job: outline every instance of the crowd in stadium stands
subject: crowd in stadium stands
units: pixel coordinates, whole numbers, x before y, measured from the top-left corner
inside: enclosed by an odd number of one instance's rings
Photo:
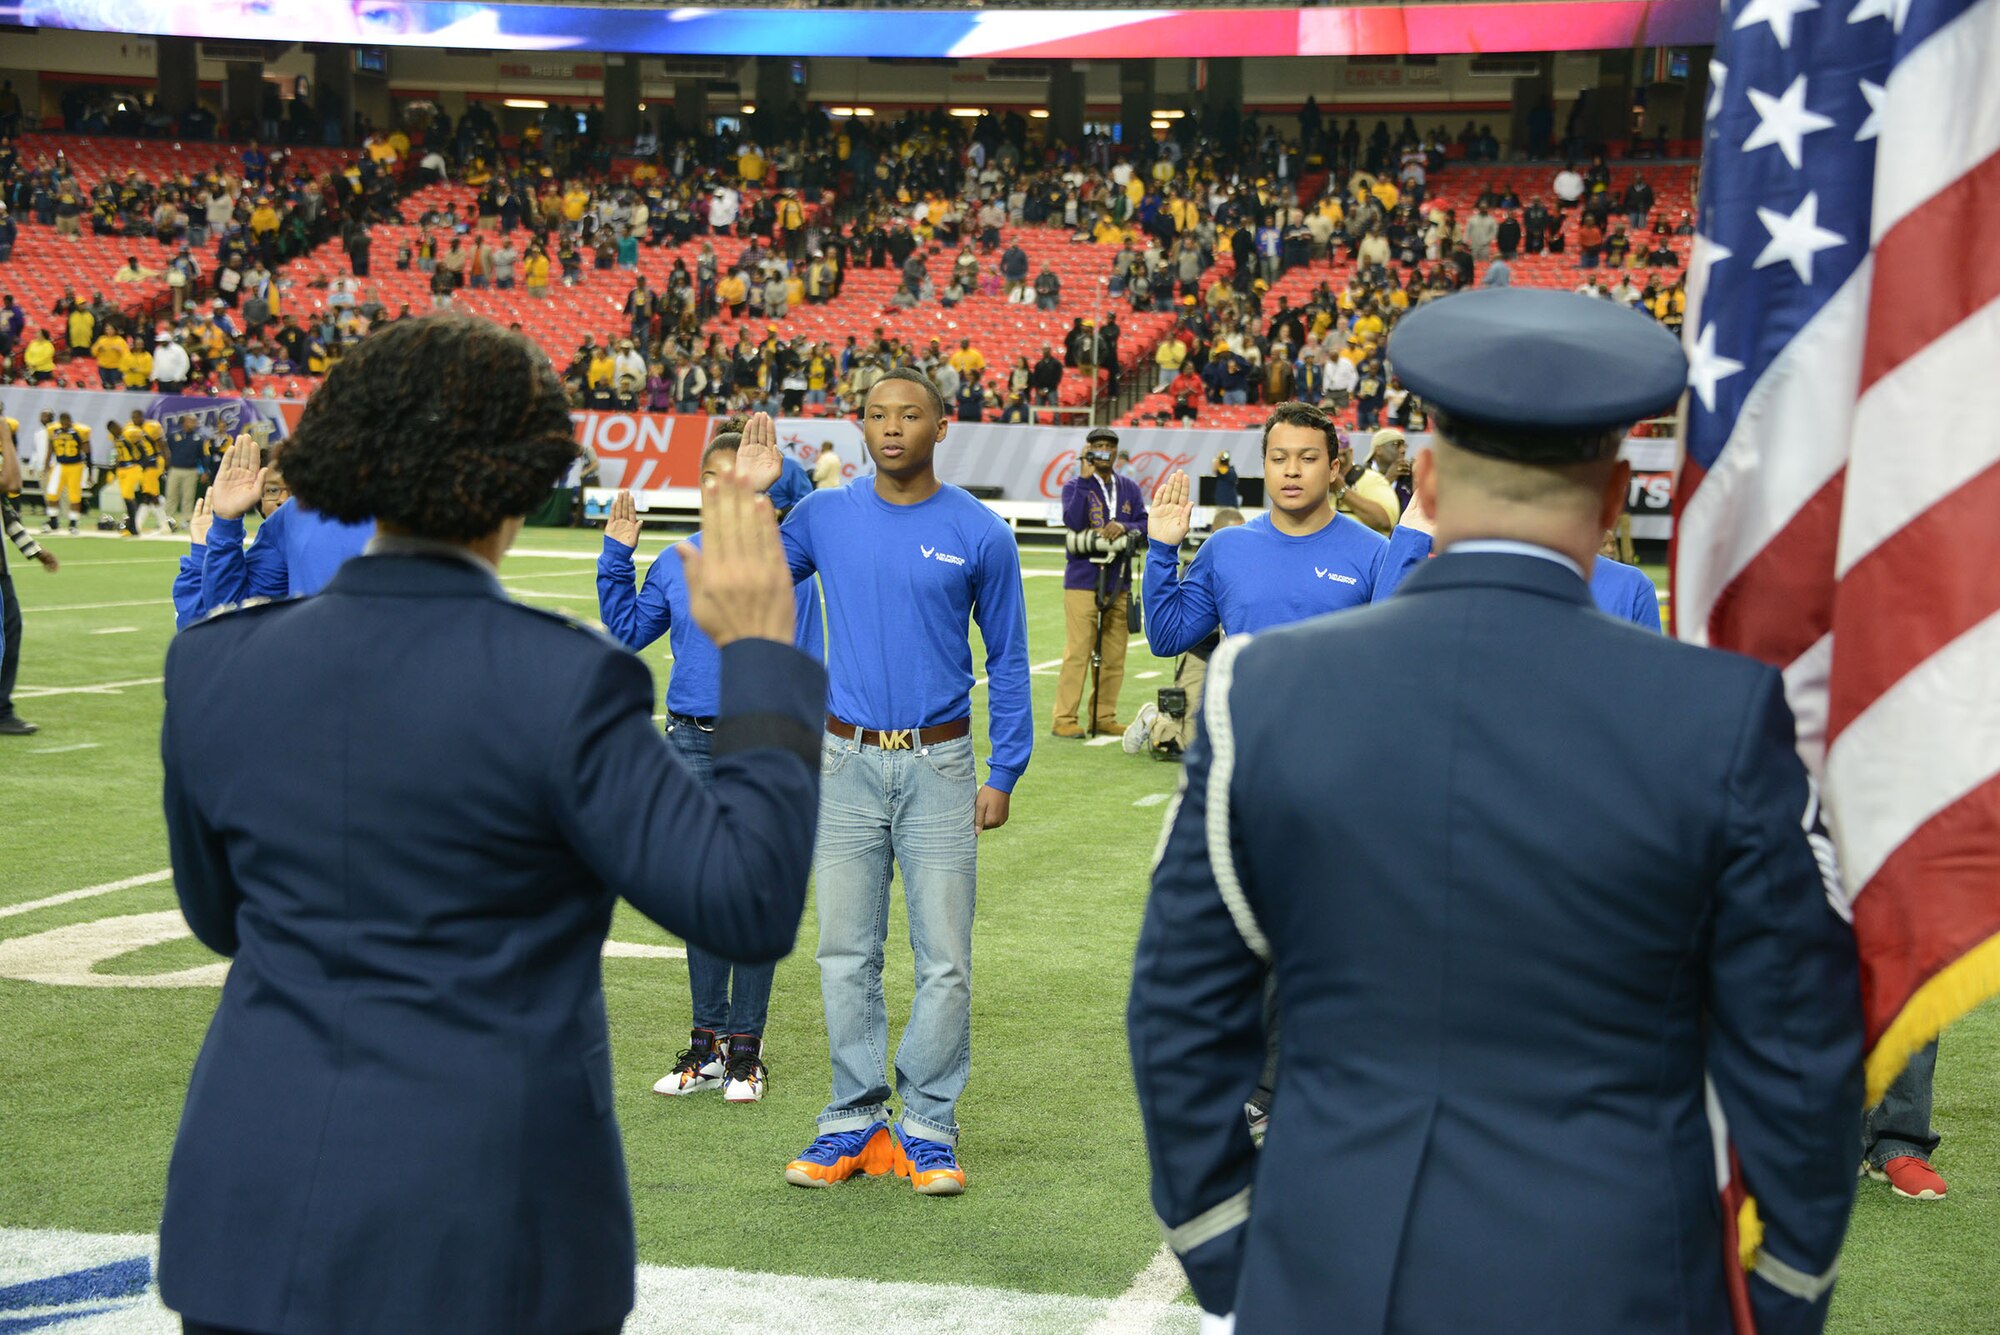
[[[1040,141],[1018,112],[966,121],[937,111],[874,124],[803,107],[757,127],[763,138],[644,129],[629,154],[603,137],[601,113],[552,113],[506,144],[484,104],[410,128],[368,133],[351,162],[317,172],[257,140],[198,171],[151,179],[134,168],[86,182],[62,153],[0,140],[0,255],[11,250],[19,218],[63,236],[130,239],[133,252],[110,277],[112,289],[164,279],[169,299],[156,309],[66,290],[44,315],[0,296],[0,376],[46,383],[66,361],[93,360],[103,386],[267,390],[324,373],[369,328],[423,308],[456,306],[468,291],[520,292],[557,306],[576,287],[617,298],[616,325],[551,351],[577,406],[655,411],[848,413],[885,369],[914,364],[932,375],[960,420],[1027,421],[1081,383],[1142,394],[1132,420],[1206,424],[1224,409],[1303,398],[1360,427],[1423,424],[1423,409],[1382,362],[1388,332],[1408,309],[1472,285],[1504,286],[1523,257],[1574,255],[1586,291],[1639,308],[1676,328],[1686,307],[1681,268],[1692,220],[1660,211],[1643,172],[1616,189],[1604,157],[1550,171],[1546,194],[1524,198],[1500,179],[1447,205],[1432,188],[1446,162],[1497,163],[1503,153],[1490,128],[1468,122],[1453,142],[1437,127],[1343,124],[1308,101],[1293,132],[1229,111],[1184,116],[1159,142],[1090,136],[1078,150]],[[1000,348],[944,333],[950,312],[965,305],[1071,316],[1066,333]],[[819,338],[786,319],[820,306],[840,316],[840,334]],[[1046,243],[1103,256],[1064,278]],[[303,278],[298,260],[337,252],[343,263]],[[1553,124],[1541,107],[1527,131],[1546,150]],[[856,273],[892,283],[854,285],[884,299],[847,294]],[[663,277],[641,248],[673,252]],[[385,264],[399,299],[382,297]]]

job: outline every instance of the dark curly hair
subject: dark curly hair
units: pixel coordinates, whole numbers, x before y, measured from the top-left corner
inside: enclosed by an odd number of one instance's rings
[[[545,355],[530,340],[491,322],[458,315],[438,314],[395,322],[372,332],[336,364],[305,406],[297,430],[282,450],[285,479],[303,505],[344,522],[377,520],[420,537],[469,542],[541,504],[578,452],[562,387]]]

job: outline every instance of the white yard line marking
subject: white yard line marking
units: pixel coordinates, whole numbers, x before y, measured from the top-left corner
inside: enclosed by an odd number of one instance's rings
[[[60,754],[98,748],[103,744],[92,742],[84,742],[75,744],[33,748],[29,750],[28,754],[45,755]]]
[[[164,677],[148,678],[109,682],[86,686],[48,687],[24,687],[16,689],[15,698],[36,698],[59,695],[82,694],[118,694],[127,688],[163,684]]]
[[[656,1335],[687,1330],[689,1311],[721,1310],[730,1313],[729,1328],[769,1335],[817,1335],[829,1331],[924,1328],[998,1335],[1046,1335],[1050,1332],[1106,1331],[1108,1335],[1195,1335],[1200,1318],[1196,1308],[1151,1297],[1165,1286],[1154,1261],[1122,1298],[1103,1299],[944,1283],[889,1282],[641,1264],[636,1269],[636,1307],[623,1326],[627,1335]],[[15,1284],[136,1258],[156,1265],[157,1236],[0,1228],[0,1284]],[[64,1321],[62,1329],[84,1335],[179,1335],[181,1321],[160,1303],[155,1285],[138,1296],[105,1304],[105,1312]]]
[[[151,558],[141,558],[98,560],[78,557],[70,557],[63,560],[63,564],[75,568],[98,568],[116,566],[141,565],[156,566],[176,561],[180,558],[176,555],[162,554]],[[33,535],[45,541],[56,536],[33,530]]]
[[[1159,671],[1155,670],[1142,672],[1135,674],[1135,680],[1149,680],[1158,678],[1163,674]]]
[[[188,939],[192,933],[178,908],[78,922],[28,935],[0,939],[0,978],[54,986],[100,988],[193,988],[222,986],[229,970],[228,961],[213,961],[178,970],[150,973],[101,972],[99,965],[150,947]],[[603,946],[604,957],[655,960],[684,960],[687,952],[681,947],[609,941]]]
[[[1150,793],[1142,796],[1134,801],[1132,805],[1136,807],[1150,807],[1160,805],[1169,800],[1169,793]]]
[[[132,633],[138,632],[139,627],[124,626],[93,629],[89,633],[93,635],[106,635]]]
[[[50,612],[87,611],[142,607],[152,607],[172,611],[171,599],[163,592],[162,597],[151,599],[63,605],[23,605],[24,615],[32,615]]]
[[[499,576],[502,584],[530,580],[595,578],[595,572],[588,570],[567,570],[562,571],[541,572]]]
[[[171,868],[63,893],[23,903],[0,906],[0,918],[20,915],[41,909],[109,893],[170,880],[172,876]]]
[[[1123,739],[1121,734],[1094,736],[1086,740],[1084,745],[1090,747],[1101,747],[1121,744]]]
[[[1170,1248],[1163,1245],[1128,1288],[1089,1329],[1088,1335],[1149,1335],[1157,1329],[1161,1317],[1174,1310],[1172,1304],[1185,1286],[1185,1277],[1177,1258]],[[1198,1315],[1188,1313],[1198,1322]]]

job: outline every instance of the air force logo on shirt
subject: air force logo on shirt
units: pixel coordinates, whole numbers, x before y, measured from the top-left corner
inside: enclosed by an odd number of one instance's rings
[[[1358,581],[1355,577],[1325,568],[1315,566],[1315,573],[1318,578],[1326,579],[1350,585],[1358,585]]]
[[[929,546],[919,546],[925,559],[933,559],[958,566],[965,566],[965,558],[940,552],[936,548]]]

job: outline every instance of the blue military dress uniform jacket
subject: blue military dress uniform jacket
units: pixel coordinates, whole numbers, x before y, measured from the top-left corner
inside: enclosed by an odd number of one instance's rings
[[[158,1267],[163,1300],[188,1317],[225,1328],[296,1335],[571,1334],[615,1324],[633,1305],[635,1242],[613,1090],[599,958],[619,896],[673,932],[734,960],[776,960],[793,947],[814,842],[825,671],[789,646],[751,641],[725,647],[713,790],[694,779],[651,723],[654,689],[640,661],[595,631],[510,601],[489,569],[464,558],[397,554],[356,557],[316,597],[218,615],[175,637],[166,663],[165,802],[178,897],[198,938],[234,961],[197,1063],[169,1170]]]
[[[1767,1232],[1750,1288],[1763,1335],[1819,1329],[1854,1188],[1861,1097],[1861,1027],[1852,933],[1830,905],[1811,838],[1815,808],[1777,673],[1745,659],[1684,646],[1599,615],[1575,572],[1537,556],[1448,554],[1426,563],[1391,602],[1226,642],[1211,661],[1205,706],[1164,840],[1137,954],[1128,1025],[1158,1209],[1204,1309],[1236,1312],[1239,1332],[1722,1335],[1729,1327],[1715,1157],[1702,1090],[1710,1075]],[[1263,1067],[1266,973],[1282,1020],[1269,1138],[1254,1152],[1241,1110]],[[1376,682],[1365,708],[1325,707],[1324,682]]]

